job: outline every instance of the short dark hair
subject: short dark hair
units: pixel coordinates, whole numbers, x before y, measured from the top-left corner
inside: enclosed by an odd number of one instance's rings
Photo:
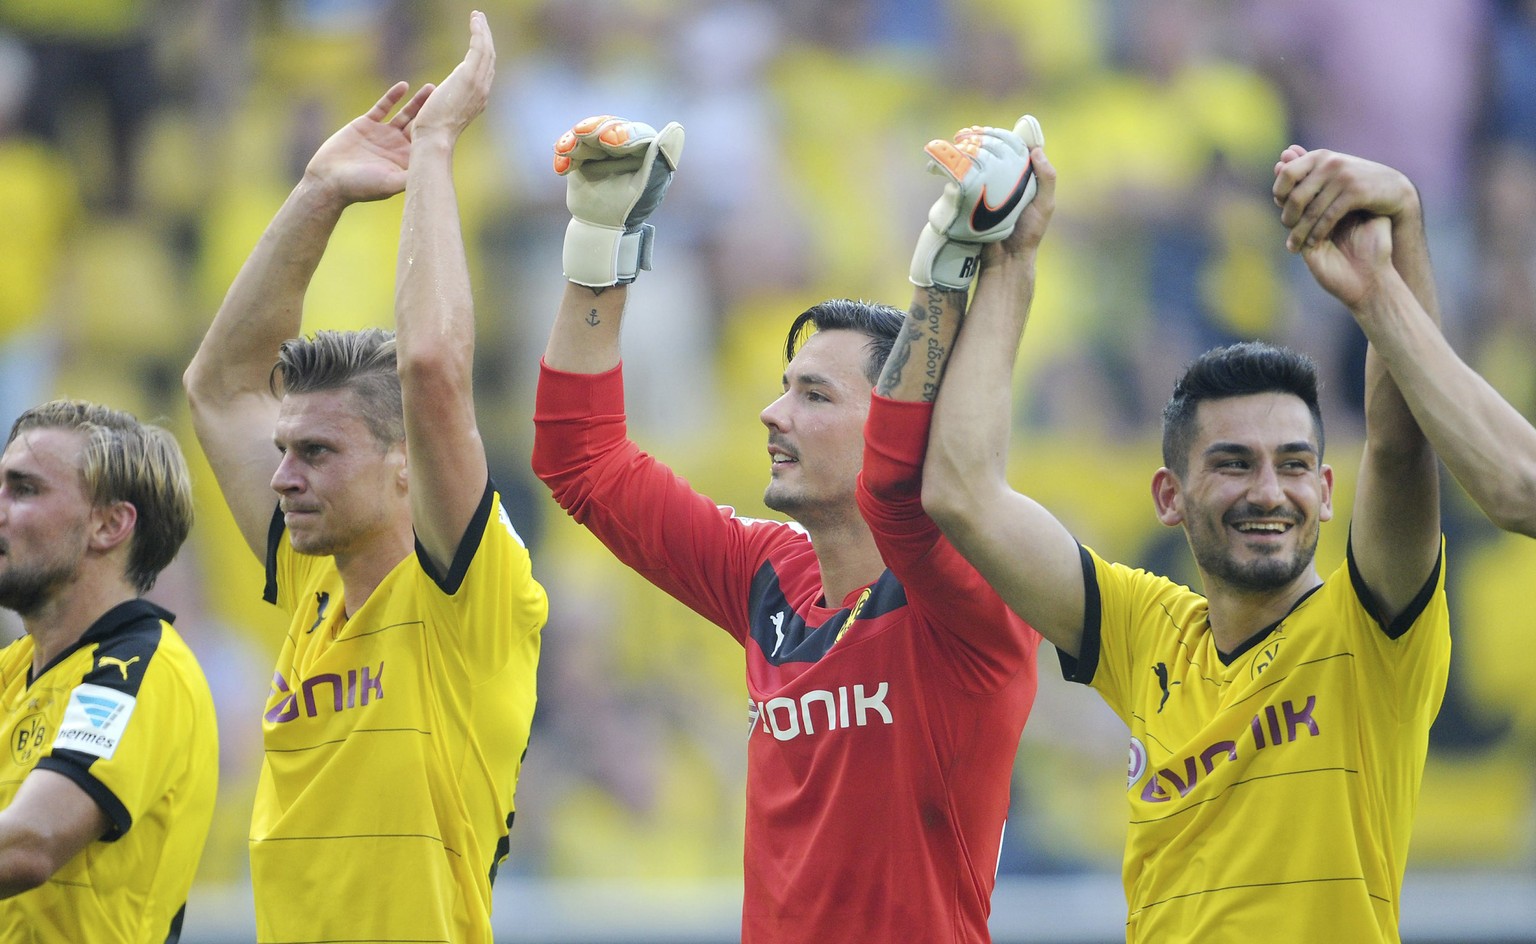
[[[27,410],[14,421],[6,445],[31,429],[61,429],[82,434],[85,439],[80,472],[86,493],[98,508],[120,501],[133,505],[137,513],[125,574],[141,595],[152,588],[160,572],[173,560],[188,535],[194,516],[190,474],[177,440],[164,428],[141,422],[131,414],[86,401],[60,399]]]
[[[850,330],[864,334],[870,338],[864,372],[872,385],[877,382],[905,319],[905,313],[889,305],[861,300],[831,299],[813,306],[796,317],[787,334],[784,351],[786,363],[791,361],[811,334],[829,330]]]
[[[1193,362],[1176,384],[1172,397],[1163,410],[1162,452],[1164,465],[1179,475],[1185,474],[1195,434],[1197,408],[1202,402],[1270,392],[1290,394],[1302,400],[1311,412],[1320,459],[1324,444],[1323,423],[1318,398],[1319,383],[1316,364],[1311,358],[1298,352],[1259,341],[1246,341],[1208,351]]]
[[[356,393],[362,405],[362,418],[379,441],[387,446],[405,439],[402,391],[398,372],[395,333],[378,327],[354,331],[320,330],[311,337],[294,338],[283,342],[268,382],[275,395],[349,389]]]

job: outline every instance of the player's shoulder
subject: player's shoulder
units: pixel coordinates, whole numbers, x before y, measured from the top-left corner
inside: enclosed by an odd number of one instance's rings
[[[201,667],[191,648],[173,626],[174,615],[149,601],[137,600],[114,609],[87,634],[89,646],[82,647],[89,664],[81,666],[81,681],[136,694],[142,687],[174,684],[202,692],[207,686]]]

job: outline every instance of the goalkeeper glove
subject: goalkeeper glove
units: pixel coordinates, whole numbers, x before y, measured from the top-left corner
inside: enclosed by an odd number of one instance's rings
[[[977,272],[982,244],[1007,239],[1025,208],[1033,199],[1037,186],[1030,160],[1030,149],[1043,145],[1043,134],[1034,116],[1022,116],[1013,130],[973,126],[959,131],[953,141],[933,140],[925,147],[931,172],[949,177],[942,196],[932,205],[912,259],[910,278],[915,285],[964,292]]]
[[[654,227],[645,221],[661,202],[679,162],[684,142],[684,128],[674,121],[658,131],[646,124],[606,115],[584,119],[559,138],[554,147],[554,170],[567,178],[567,205],[573,217],[566,231],[562,260],[565,277],[575,283],[595,288],[634,281],[639,269],[650,269]]]

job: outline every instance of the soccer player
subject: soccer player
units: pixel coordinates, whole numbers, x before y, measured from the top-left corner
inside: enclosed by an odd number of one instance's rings
[[[489,475],[472,401],[473,310],[452,176],[453,146],[484,106],[493,74],[493,42],[483,14],[476,12],[468,54],[439,87],[425,86],[389,117],[408,92],[403,82],[323,144],[237,277],[185,376],[196,428],[242,534],[266,565],[265,599],[291,613],[263,723],[265,754],[251,829],[252,877],[260,941],[391,940],[490,942],[490,886],[507,850],[514,794],[534,706],[534,677],[547,601]],[[404,189],[405,199],[397,275],[395,334],[379,329],[298,337],[303,294],[339,216],[349,203],[390,197]]]
[[[202,670],[173,626],[174,615],[141,598],[176,555],[191,527],[193,514],[190,480],[181,451],[169,433],[105,406],[60,399],[29,410],[16,419],[0,460],[0,605],[20,615],[26,634],[0,652],[0,717],[10,749],[0,752],[0,917],[0,942],[66,941],[99,944],[157,944],[178,941],[186,899],[211,822],[217,784],[218,746],[213,701]]]
[[[1373,353],[1367,362],[1367,438],[1358,476],[1346,561],[1324,579],[1313,558],[1320,526],[1333,516],[1334,471],[1323,462],[1324,440],[1313,364],[1299,354],[1252,341],[1205,353],[1187,369],[1163,414],[1163,466],[1152,477],[1152,500],[1160,522],[1185,528],[1205,594],[1143,570],[1107,561],[1078,542],[1048,510],[1006,484],[1011,370],[1028,307],[1022,291],[1015,306],[975,306],[960,330],[934,414],[923,486],[923,505],[1007,602],[1057,647],[1065,678],[1093,686],[1131,729],[1124,878],[1128,941],[1397,941],[1399,895],[1430,726],[1443,697],[1450,645],[1443,575],[1436,459],[1392,379]],[[1426,311],[1433,311],[1433,289],[1422,230],[1410,214],[1391,220],[1359,214],[1309,251],[1320,282],[1336,294],[1364,293],[1389,256]]]
[[[1455,353],[1437,324],[1393,266],[1379,266],[1371,275],[1384,283],[1355,298],[1342,298],[1390,372],[1438,455],[1475,503],[1502,529],[1536,537],[1536,428]],[[1275,166],[1274,198],[1282,210],[1282,222],[1292,230],[1286,245],[1314,266],[1320,255],[1310,247],[1325,245],[1339,221],[1348,213],[1361,209],[1395,220],[1405,216],[1411,225],[1422,225],[1417,188],[1398,170],[1353,156],[1322,150],[1309,152],[1293,144]]]
[[[698,493],[626,437],[619,327],[630,282],[649,257],[650,216],[676,168],[684,133],[676,124],[661,129],[606,116],[580,122],[556,144],[555,169],[567,176],[571,212],[563,259],[567,285],[544,357],[535,416],[534,468],[562,506],[628,565],[726,631],[743,647],[750,700],[742,939],[746,943],[988,941],[987,920],[1017,743],[1035,694],[1037,637],[945,542],[919,505],[921,442],[883,435],[897,424],[874,422],[878,413],[908,406],[871,395],[902,325],[903,313],[882,305],[838,299],[817,304],[793,319],[786,342],[783,393],[762,411],[771,474],[763,502],[795,523],[744,518]],[[1000,140],[977,157],[970,188],[948,187],[919,246],[914,271],[969,281],[981,241],[1006,238],[1026,206],[1028,148]],[[924,287],[913,304],[964,307],[965,294]],[[988,231],[968,226],[991,183]],[[893,390],[922,377],[880,380]]]

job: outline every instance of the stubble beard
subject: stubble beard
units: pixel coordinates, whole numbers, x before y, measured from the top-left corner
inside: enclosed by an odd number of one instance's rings
[[[1229,552],[1225,543],[1219,540],[1191,540],[1191,546],[1198,565],[1207,574],[1243,591],[1252,592],[1270,592],[1286,587],[1307,571],[1314,561],[1318,535],[1314,529],[1309,541],[1288,558],[1279,554],[1271,554],[1241,563]]]
[[[72,561],[41,566],[21,567],[13,566],[0,573],[0,606],[13,611],[24,618],[34,615],[55,598],[61,588],[72,582],[78,573],[78,561]]]

